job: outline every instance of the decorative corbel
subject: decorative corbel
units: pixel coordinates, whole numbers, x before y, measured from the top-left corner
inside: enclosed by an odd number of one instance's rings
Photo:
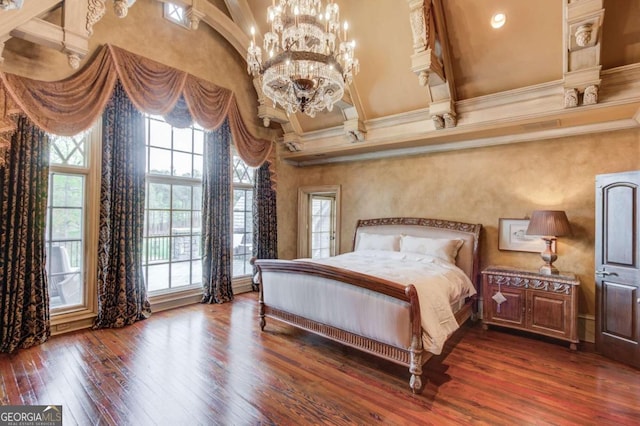
[[[88,8],[86,22],[86,29],[89,36],[93,35],[93,26],[102,19],[106,11],[105,0],[88,0]]]
[[[599,90],[597,85],[590,85],[585,88],[583,96],[583,105],[590,105],[597,104],[598,100],[598,90]]]
[[[192,6],[186,9],[186,18],[188,19],[189,25],[191,30],[197,30],[200,22],[205,15],[204,13],[197,10]],[[264,126],[267,127],[269,126]]]
[[[578,105],[578,93],[577,89],[571,88],[567,89],[565,89],[564,96],[564,107],[566,108],[570,108],[577,107]]]
[[[366,133],[366,129],[363,122],[357,118],[353,118],[355,119],[348,120],[344,122],[344,131],[347,138],[351,143],[362,142],[365,140]]]
[[[128,13],[128,9],[134,4],[136,0],[114,0],[114,12],[118,18],[124,18],[126,17]]]
[[[67,55],[68,59],[68,63],[71,68],[75,70],[79,68],[81,60],[80,56],[76,53],[68,53]]]
[[[283,136],[283,143],[286,148],[291,152],[300,152],[304,148],[299,136],[295,133],[285,133]]]
[[[592,105],[598,103],[598,88],[601,82],[600,74],[601,70],[600,58],[601,50],[601,30],[604,17],[603,0],[564,0],[564,50],[565,54],[564,63],[564,108],[570,108],[579,106],[582,99],[582,105]]]
[[[410,11],[410,21],[412,32],[414,53],[411,58],[412,64],[412,71],[417,75],[419,84],[427,89],[427,95],[430,107],[430,113],[436,129],[455,127],[457,123],[454,104],[455,94],[455,87],[451,76],[444,71],[452,69],[449,55],[448,40],[446,36],[446,27],[441,0],[408,0]]]

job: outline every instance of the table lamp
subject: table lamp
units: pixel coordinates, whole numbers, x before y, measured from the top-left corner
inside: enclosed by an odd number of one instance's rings
[[[552,244],[558,237],[571,235],[571,230],[569,222],[565,212],[556,210],[535,210],[532,214],[526,233],[528,235],[539,235],[545,241],[546,247],[541,256],[545,263],[540,269],[539,272],[546,275],[559,274],[558,270],[552,263],[557,259],[557,255],[552,248]]]

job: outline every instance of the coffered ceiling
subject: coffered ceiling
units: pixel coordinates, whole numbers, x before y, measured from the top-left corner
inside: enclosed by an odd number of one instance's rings
[[[360,71],[342,102],[331,112],[322,113],[313,118],[300,114],[290,117],[277,108],[256,89],[261,108],[255,113],[265,125],[281,131],[281,155],[288,161],[300,165],[465,148],[533,140],[592,132],[638,127],[640,120],[640,0],[335,0],[340,4],[342,18],[349,21],[350,35],[356,40]],[[249,30],[254,24],[262,35],[267,31],[266,10],[273,0],[175,0],[193,16],[207,24],[224,36],[243,57],[249,44]],[[22,11],[0,12],[0,37],[19,37],[33,42],[61,47],[69,56],[86,54],[83,37],[52,41],[51,27],[45,38],[42,17],[62,1],[50,0],[25,0]],[[106,0],[67,1],[65,5],[66,24],[81,34],[92,5],[104,5]],[[490,26],[491,17],[498,12],[506,14],[506,24],[496,30]],[[419,25],[420,19],[428,23],[433,18],[435,33]],[[438,53],[426,53],[435,39]],[[62,29],[57,37],[75,33]],[[424,65],[426,56],[432,59],[431,67]],[[416,47],[424,38],[427,44]]]

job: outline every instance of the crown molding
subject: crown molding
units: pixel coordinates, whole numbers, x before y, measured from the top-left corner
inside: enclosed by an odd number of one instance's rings
[[[640,107],[633,118],[566,128],[534,131],[517,135],[507,135],[495,137],[470,139],[464,141],[429,145],[420,146],[408,148],[390,149],[359,154],[345,155],[337,155],[325,157],[323,153],[316,153],[315,158],[298,161],[285,158],[286,163],[299,167],[360,161],[402,157],[461,150],[544,140],[571,136],[629,129],[640,128]]]
[[[346,142],[341,126],[302,134],[299,140],[303,149],[293,153],[282,152],[281,156],[285,161],[299,166],[417,154],[470,148],[598,132],[611,131],[638,127],[640,123],[640,63],[608,70],[602,73],[602,89],[599,103],[564,109],[562,80],[512,90],[457,102],[458,127],[439,130],[435,129],[427,108],[370,120],[364,123],[367,133],[366,140],[361,142]]]

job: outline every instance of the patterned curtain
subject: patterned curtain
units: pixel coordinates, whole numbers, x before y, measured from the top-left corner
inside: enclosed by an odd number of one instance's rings
[[[207,133],[205,137],[204,156],[202,225],[203,239],[203,294],[202,303],[223,303],[233,300],[231,277],[231,215],[232,210],[231,199],[232,195],[231,156],[230,144],[231,134],[228,119],[215,131]]]
[[[278,257],[277,244],[277,225],[276,202],[276,192],[273,187],[269,162],[266,162],[256,170],[254,182],[253,197],[253,249],[252,256],[258,259],[275,259]],[[255,280],[252,284],[254,290],[258,289]],[[254,278],[257,271],[254,266]]]
[[[16,132],[12,135],[11,148],[5,153],[4,164],[0,169],[0,290],[0,352],[12,352],[19,348],[26,348],[46,341],[50,335],[49,310],[49,298],[45,265],[45,247],[44,240],[46,223],[48,180],[48,137],[27,118],[21,115],[17,120]]]
[[[101,181],[98,258],[98,314],[93,328],[109,328],[122,327],[149,316],[151,312],[143,276],[142,261],[145,186],[144,118],[129,100],[121,84],[118,82],[103,115],[102,177]]]

